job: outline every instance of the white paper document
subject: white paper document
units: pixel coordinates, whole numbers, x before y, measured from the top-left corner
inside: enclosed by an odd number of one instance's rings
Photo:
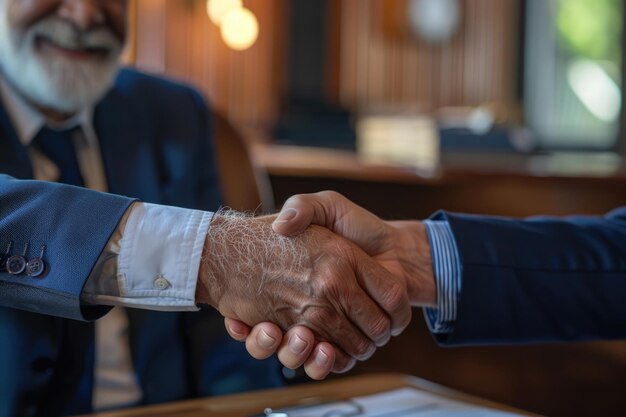
[[[445,397],[411,388],[402,388],[373,395],[354,398],[350,400],[303,407],[297,407],[276,411],[272,414],[268,412],[268,416],[281,417],[390,417],[493,417],[516,416],[517,414],[482,407],[458,401],[451,400]]]

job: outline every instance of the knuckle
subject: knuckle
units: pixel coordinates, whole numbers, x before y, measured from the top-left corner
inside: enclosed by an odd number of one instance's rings
[[[301,194],[296,194],[291,196],[284,202],[286,203],[293,202],[297,201],[301,199],[303,195]]]
[[[326,190],[319,192],[317,195],[323,198],[332,199],[337,199],[342,198],[342,195],[335,191],[331,190]]]
[[[382,300],[383,308],[388,312],[392,312],[402,310],[408,303],[408,299],[405,288],[397,282],[392,282],[386,290],[383,295]]]
[[[283,207],[286,207],[299,206],[304,203],[306,203],[306,195],[302,194],[297,194],[290,197],[284,202]]]
[[[354,346],[354,357],[358,359],[366,359],[372,354],[375,349],[374,345],[368,340],[363,339],[356,342]]]
[[[329,207],[332,207],[334,212],[341,212],[345,210],[347,206],[349,206],[350,201],[345,197],[341,194],[335,191],[330,190],[326,190],[319,193],[317,195],[321,203],[325,204]]]
[[[307,321],[317,328],[328,328],[330,324],[335,322],[336,315],[332,311],[327,308],[323,307],[319,307],[310,310],[308,314]]]
[[[323,298],[328,299],[339,299],[339,297],[342,297],[342,284],[338,277],[334,275],[327,275],[324,279],[320,280],[319,286],[319,293]]]
[[[391,330],[391,323],[389,319],[385,316],[381,315],[373,324],[370,330],[371,333],[370,336],[373,340],[377,341],[386,342],[389,338]]]

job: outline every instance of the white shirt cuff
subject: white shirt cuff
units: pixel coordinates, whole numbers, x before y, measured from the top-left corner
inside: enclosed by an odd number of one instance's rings
[[[112,305],[167,311],[198,311],[195,300],[196,284],[206,236],[213,213],[145,203],[136,203],[132,207],[126,223],[119,226],[120,233],[115,233],[107,248],[101,257],[103,263],[109,263],[109,268],[95,267],[94,272],[99,271],[116,270],[116,275],[107,277],[103,274],[90,277],[83,291],[82,300],[93,304]],[[116,289],[105,283],[116,282]],[[117,268],[111,268],[110,265],[116,263]]]

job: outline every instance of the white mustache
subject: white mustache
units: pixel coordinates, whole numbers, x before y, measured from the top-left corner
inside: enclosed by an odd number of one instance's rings
[[[54,17],[45,19],[35,24],[31,29],[30,34],[33,40],[37,37],[42,37],[56,44],[61,47],[72,50],[94,49],[107,53],[117,52],[122,49],[122,41],[114,34],[112,30],[105,27],[99,27],[86,31],[82,30],[66,20]]]

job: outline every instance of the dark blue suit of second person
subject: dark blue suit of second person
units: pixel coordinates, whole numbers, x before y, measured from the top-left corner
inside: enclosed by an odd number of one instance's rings
[[[576,216],[562,218],[536,217],[524,220],[483,216],[463,215],[442,212],[435,215],[435,219],[448,221],[455,237],[463,272],[457,319],[450,333],[436,335],[437,340],[444,345],[559,342],[569,341],[626,339],[626,207],[621,207],[604,217]]]

